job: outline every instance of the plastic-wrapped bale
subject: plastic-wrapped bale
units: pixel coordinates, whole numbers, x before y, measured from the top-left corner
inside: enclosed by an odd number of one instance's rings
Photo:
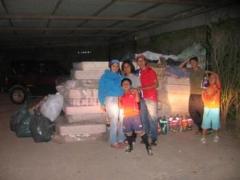
[[[64,90],[77,89],[97,89],[98,87],[98,79],[81,79],[79,80],[68,80],[61,86],[64,86]]]
[[[106,120],[105,114],[103,113],[91,113],[85,112],[87,113],[72,115],[66,115],[66,118],[69,123],[80,122],[86,121],[97,120],[95,119],[102,121],[100,122],[105,122]]]
[[[97,61],[88,61],[90,62],[84,61],[86,62],[77,62],[73,63],[73,69],[80,70],[104,70],[108,68],[108,64],[110,64],[106,61],[101,61],[103,62]]]
[[[97,94],[98,94],[98,90],[96,89],[89,89],[78,88],[74,89],[70,89],[66,95],[65,93],[65,102],[67,105],[74,106],[98,106],[99,104]]]
[[[88,113],[102,113],[101,108],[100,110],[100,106],[79,106],[81,107],[75,106],[66,106],[64,109],[65,114],[67,115],[71,115],[84,114],[87,112]]]
[[[65,98],[71,98],[69,99],[78,98],[76,99],[81,98],[97,98],[98,96],[98,90],[96,89],[91,89],[83,88],[79,87],[81,88],[77,88],[71,89],[69,90],[67,96],[66,94]]]
[[[97,119],[97,120],[88,121],[84,121],[76,123],[69,123],[64,121],[57,123],[56,127],[57,133],[61,136],[78,137],[78,140],[85,140],[94,139],[98,137],[102,137],[106,132],[106,127],[105,123],[101,120]]]
[[[166,87],[168,100],[171,107],[171,113],[174,114],[188,114],[188,102],[190,93],[189,78],[178,78],[168,77]]]
[[[98,79],[80,79],[82,80],[77,80],[77,83],[78,87],[86,88],[91,89],[98,89]]]
[[[69,99],[65,99],[65,103],[71,106],[98,106],[99,104],[98,99],[96,98],[67,98]]]
[[[100,79],[100,78],[104,71],[100,70],[71,70],[71,76],[72,78],[77,80],[86,79]]]

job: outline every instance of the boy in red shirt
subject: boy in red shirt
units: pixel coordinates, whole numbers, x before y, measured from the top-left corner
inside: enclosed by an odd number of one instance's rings
[[[126,152],[131,152],[133,149],[133,143],[132,133],[133,131],[141,136],[146,148],[148,155],[152,155],[152,150],[150,144],[149,146],[148,138],[147,134],[144,132],[142,124],[140,119],[139,106],[140,98],[137,89],[131,89],[131,87],[132,83],[130,79],[126,78],[125,78],[121,81],[121,85],[124,91],[123,97],[122,95],[119,100],[119,105],[120,107],[123,111],[123,130],[126,135],[128,143],[128,148],[127,146]]]

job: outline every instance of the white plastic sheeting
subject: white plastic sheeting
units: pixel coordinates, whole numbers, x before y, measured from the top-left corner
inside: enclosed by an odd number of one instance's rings
[[[190,58],[195,56],[198,57],[199,61],[199,65],[202,67],[206,66],[205,65],[206,59],[206,49],[199,43],[193,43],[193,45],[184,49],[180,54],[176,55],[167,55],[154,52],[148,51],[143,52],[141,53],[135,54],[135,58],[136,57],[140,55],[144,55],[145,58],[151,61],[156,61],[162,59],[166,59],[164,60],[171,59],[175,61],[183,61]]]

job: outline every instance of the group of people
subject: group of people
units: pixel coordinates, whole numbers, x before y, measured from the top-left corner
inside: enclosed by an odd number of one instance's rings
[[[109,62],[109,69],[105,70],[99,81],[99,88],[98,97],[102,110],[105,111],[110,122],[109,142],[111,147],[116,148],[121,148],[125,147],[125,142],[127,142],[126,152],[131,152],[137,135],[141,136],[142,140],[141,142],[145,144],[148,155],[153,155],[151,146],[156,146],[158,138],[157,122],[158,118],[157,109],[157,103],[158,99],[157,94],[158,80],[156,72],[152,69],[144,55],[141,55],[136,58],[136,62],[139,68],[137,71],[132,62],[127,60],[122,62],[121,69],[119,60],[114,59]],[[206,144],[206,135],[209,128],[216,130],[220,128],[219,117],[220,91],[220,82],[217,74],[209,71],[209,87],[203,90],[200,86],[203,76],[206,72],[201,69],[198,65],[198,59],[194,57],[189,60],[183,62],[179,67],[184,70],[189,72],[191,94],[189,100],[189,112],[191,116],[198,128],[199,132],[201,131],[203,135],[201,141]],[[184,67],[187,63],[191,63],[191,68]],[[220,140],[216,133],[215,140],[216,141]]]

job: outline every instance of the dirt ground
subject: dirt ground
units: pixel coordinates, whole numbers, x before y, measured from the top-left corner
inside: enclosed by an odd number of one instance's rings
[[[9,120],[11,115],[19,106],[11,104],[5,95],[0,94],[0,180],[97,180],[190,180],[240,180],[240,140],[232,137],[226,133],[221,132],[221,139],[219,143],[212,142],[213,137],[209,135],[207,144],[204,145],[200,143],[200,136],[194,134],[194,131],[173,133],[166,135],[160,135],[157,146],[153,148],[154,156],[147,155],[143,145],[138,142],[134,145],[134,152],[125,154],[124,150],[118,150],[110,148],[105,139],[94,141],[63,144],[58,144],[53,142],[45,143],[36,143],[30,138],[17,138],[9,129]]]

